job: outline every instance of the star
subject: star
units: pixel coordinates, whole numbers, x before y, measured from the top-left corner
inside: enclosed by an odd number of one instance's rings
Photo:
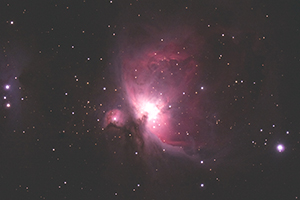
[[[283,152],[285,149],[284,145],[280,144],[278,144],[277,147],[278,152]]]

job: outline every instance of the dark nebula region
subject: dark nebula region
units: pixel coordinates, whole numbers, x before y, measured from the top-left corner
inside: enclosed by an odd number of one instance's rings
[[[292,200],[300,198],[299,126],[300,76],[299,2],[287,1],[281,3],[271,1],[167,0],[127,0],[37,1],[31,2],[9,1],[0,4],[0,85],[0,199],[55,199],[140,199],[148,200],[189,199],[227,199]]]

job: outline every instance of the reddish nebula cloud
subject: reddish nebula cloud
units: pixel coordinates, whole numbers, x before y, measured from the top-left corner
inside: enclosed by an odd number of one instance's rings
[[[198,147],[207,142],[206,137],[211,136],[210,120],[207,118],[207,114],[203,108],[203,101],[201,101],[201,97],[205,91],[205,86],[201,85],[201,65],[199,58],[202,50],[202,38],[197,36],[191,31],[184,30],[183,32],[177,31],[176,33],[160,34],[151,35],[139,33],[138,37],[134,37],[134,39],[125,39],[130,42],[119,49],[124,49],[121,53],[121,73],[123,89],[125,89],[125,96],[133,111],[133,118],[141,120],[145,123],[146,130],[159,138],[164,143],[179,146],[193,145]]]
[[[124,126],[126,120],[125,119],[124,112],[123,114],[120,110],[116,109],[115,109],[108,111],[105,116],[104,123],[104,127],[106,127],[110,124],[112,124],[116,126]]]

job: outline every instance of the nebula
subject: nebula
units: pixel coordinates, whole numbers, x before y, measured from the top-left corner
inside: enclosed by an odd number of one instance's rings
[[[225,158],[232,148],[231,144],[235,142],[236,135],[246,133],[245,121],[249,120],[248,116],[257,116],[253,107],[253,99],[259,99],[258,93],[263,85],[261,81],[256,81],[258,77],[264,78],[258,67],[255,73],[248,69],[249,63],[254,62],[259,65],[263,57],[256,47],[262,45],[255,40],[253,47],[248,41],[256,37],[254,31],[238,30],[224,26],[216,26],[212,28],[210,24],[197,22],[187,16],[189,20],[185,19],[177,19],[173,15],[167,18],[157,15],[152,15],[160,20],[154,23],[149,20],[141,20],[128,18],[118,23],[123,25],[116,30],[117,34],[111,53],[110,62],[112,75],[121,94],[118,98],[122,100],[122,108],[112,104],[106,114],[103,127],[111,125],[132,134],[138,134],[144,145],[151,149],[160,149],[170,148],[173,152],[181,148],[186,155],[198,155],[198,158],[212,160],[216,157]],[[240,123],[239,129],[235,128]],[[152,142],[156,143],[154,148]],[[266,80],[265,84],[270,84]]]
[[[105,126],[103,127],[107,127],[110,124],[114,124],[114,125],[119,127],[124,126],[125,120],[126,122],[125,118],[124,113],[117,109],[113,109],[113,110],[108,111],[106,114],[103,125]]]
[[[214,129],[216,119],[215,112],[210,111],[211,105],[207,103],[206,88],[202,81],[203,55],[202,56],[204,40],[202,36],[190,28],[183,25],[163,30],[153,27],[143,25],[132,27],[125,29],[117,44],[118,53],[114,59],[117,61],[115,65],[116,73],[120,80],[120,84],[123,91],[122,97],[126,103],[126,109],[112,110],[106,113],[104,128],[110,124],[119,128],[123,128],[132,133],[129,123],[137,127],[136,134],[141,134],[145,143],[151,143],[149,139],[156,143],[160,143],[161,149],[165,148],[169,148],[177,152],[174,148],[178,148],[182,149],[189,154],[198,154],[200,149],[203,149],[215,142]],[[153,148],[153,145],[148,145],[149,148]]]
[[[169,143],[174,143],[179,142],[182,146],[186,141],[185,137],[189,137],[189,132],[195,131],[190,128],[188,124],[192,125],[195,117],[197,118],[196,107],[198,97],[195,93],[195,82],[193,82],[194,77],[197,78],[197,64],[189,53],[185,51],[184,45],[164,42],[158,42],[158,44],[147,48],[138,56],[129,57],[125,56],[122,64],[123,76],[123,81],[130,104],[134,110],[135,118],[141,119],[145,117],[147,121],[146,123],[147,129],[158,137],[164,142]],[[187,105],[191,107],[188,108],[184,107]]]

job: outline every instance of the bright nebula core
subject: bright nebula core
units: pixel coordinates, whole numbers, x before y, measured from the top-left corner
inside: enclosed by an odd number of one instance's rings
[[[280,145],[277,145],[277,148],[278,152],[283,152],[285,149],[283,145],[282,144],[278,144]]]

